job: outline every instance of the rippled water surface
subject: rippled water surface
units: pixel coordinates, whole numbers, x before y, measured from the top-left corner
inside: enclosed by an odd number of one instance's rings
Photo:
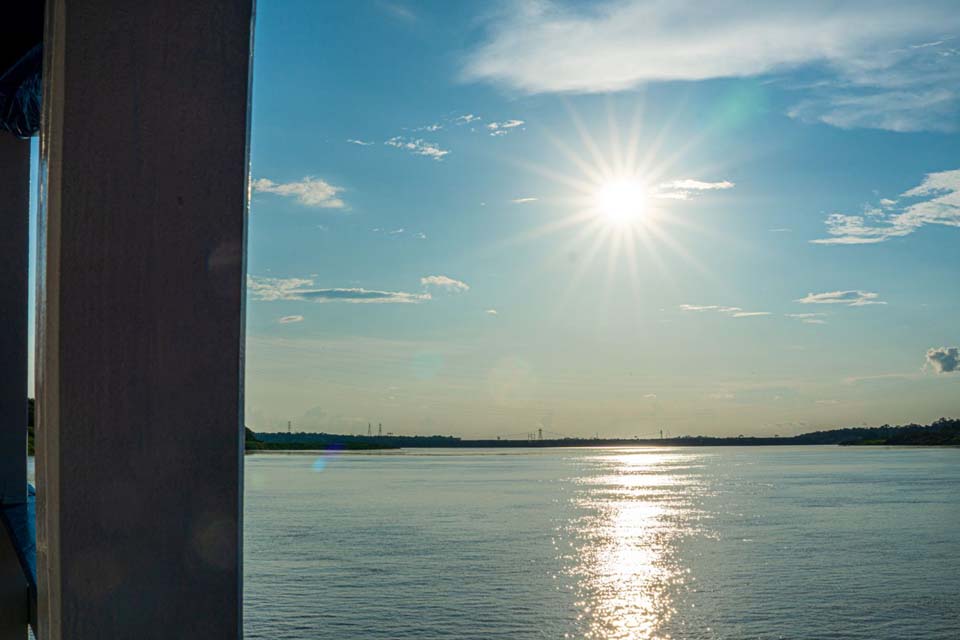
[[[247,456],[245,625],[247,638],[427,639],[432,638],[732,638],[960,639],[960,450],[814,447],[503,450],[433,450],[329,455],[269,454]]]

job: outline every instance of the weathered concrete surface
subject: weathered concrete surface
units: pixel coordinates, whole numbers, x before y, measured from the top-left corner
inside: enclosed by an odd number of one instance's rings
[[[41,136],[41,271],[38,301],[38,535],[40,636],[45,640],[241,638],[244,287],[248,164],[248,115],[253,0],[48,0],[44,71],[44,115]]]
[[[27,424],[27,307],[30,144],[0,131],[0,252],[0,502],[7,504],[21,503],[26,500]],[[26,638],[27,608],[27,586],[20,566],[5,530],[0,526],[0,640],[22,640]]]

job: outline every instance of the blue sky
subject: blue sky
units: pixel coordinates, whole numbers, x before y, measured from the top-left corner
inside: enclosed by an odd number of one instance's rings
[[[957,364],[960,256],[960,17],[950,3],[905,3],[471,2],[287,2],[258,2],[254,68],[248,309],[247,422],[252,427],[365,433],[369,421],[393,432],[496,436],[545,430],[569,435],[731,434],[789,434],[824,427],[928,420],[960,413]]]

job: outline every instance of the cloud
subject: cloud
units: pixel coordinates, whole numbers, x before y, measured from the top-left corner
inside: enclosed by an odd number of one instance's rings
[[[469,290],[470,287],[464,282],[442,275],[423,276],[420,281],[424,287],[434,287],[451,292],[461,292]]]
[[[958,94],[952,89],[931,87],[917,91],[885,91],[864,95],[837,95],[828,101],[821,98],[805,100],[790,108],[787,115],[805,122],[820,122],[844,129],[863,128],[875,128],[899,132],[932,131],[952,132],[957,128],[952,122],[952,114],[957,110]],[[956,81],[960,81],[959,73]]]
[[[520,204],[534,202],[539,199],[535,197],[522,197],[520,198],[512,199],[510,202]]]
[[[292,315],[288,316],[283,316],[276,321],[281,324],[297,323],[301,322],[305,319],[303,315]]]
[[[491,122],[486,125],[486,127],[490,132],[490,136],[500,136],[508,134],[512,130],[525,124],[524,120],[512,119],[501,122]]]
[[[728,181],[708,182],[691,179],[680,179],[661,184],[661,188],[669,189],[690,190],[723,190],[733,188],[735,183]]]
[[[420,294],[372,290],[360,288],[330,288],[322,289],[312,288],[313,280],[304,278],[277,278],[248,276],[247,285],[253,299],[262,301],[293,300],[299,301],[365,303],[419,303],[431,299],[430,293]]]
[[[825,221],[829,237],[810,241],[819,244],[870,244],[882,242],[891,238],[906,236],[926,225],[934,224],[960,228],[960,169],[927,174],[921,184],[902,193],[897,200],[886,198],[880,200],[880,207],[868,207],[865,215],[850,215],[835,213],[828,216]]]
[[[432,124],[419,127],[413,129],[413,131],[420,131],[435,132],[443,129],[443,125],[439,123],[432,123]]]
[[[275,194],[285,197],[295,197],[300,204],[312,207],[341,209],[346,207],[345,202],[336,195],[344,189],[330,184],[320,178],[306,177],[296,182],[278,183],[266,178],[260,178],[253,181],[252,185],[254,192]]]
[[[849,306],[885,305],[887,303],[878,299],[879,294],[873,292],[869,292],[858,290],[847,290],[819,293],[809,293],[803,298],[795,300],[795,302],[806,304],[841,304]]]
[[[478,116],[473,114],[465,114],[454,118],[453,122],[458,125],[469,124],[482,119]]]
[[[926,361],[938,374],[954,372],[960,370],[960,348],[956,347],[940,347],[938,348],[929,348],[926,354]]]
[[[715,312],[735,318],[755,317],[771,315],[771,312],[763,311],[745,311],[738,307],[714,305],[698,305],[682,304],[678,306],[682,311],[693,312]]]
[[[253,298],[257,300],[267,301],[300,299],[294,296],[296,291],[313,284],[312,279],[300,278],[273,278],[248,275],[247,280],[247,287]]]
[[[806,324],[821,325],[827,324],[827,322],[821,318],[827,314],[821,313],[789,313],[784,315],[789,318],[797,319]]]
[[[489,315],[498,315],[498,311],[495,309],[488,309],[484,311],[486,312],[485,313]]]
[[[688,1],[637,2],[609,0],[591,4],[543,0],[536,2],[516,2],[489,21],[487,37],[467,57],[462,74],[467,80],[491,82],[525,93],[590,93],[629,90],[650,82],[767,76],[778,77],[799,69],[810,81],[807,86],[787,89],[804,91],[804,97],[787,112],[795,118],[842,127],[868,127],[905,131],[954,128],[960,75],[960,60],[939,36],[960,28],[960,13],[953,2],[898,3],[869,0],[746,3],[721,1],[705,4]]]
[[[736,184],[726,180],[714,182],[709,182],[692,179],[679,179],[662,183],[656,186],[652,191],[651,195],[654,197],[681,200],[689,200],[695,193],[704,191],[732,189]]]
[[[657,394],[653,393],[646,393],[648,394],[644,394],[643,398],[648,399],[655,399],[657,398]]]
[[[417,239],[423,239],[423,240],[427,239],[427,235],[423,232],[418,232],[413,236]]]
[[[401,4],[394,2],[388,2],[385,0],[380,0],[376,3],[381,9],[393,17],[400,20],[410,23],[416,22],[418,19],[417,15],[409,8]]]
[[[365,141],[357,139],[347,139],[346,141],[349,143],[362,146],[371,146],[375,144],[374,142],[370,141]]]
[[[909,373],[888,373],[860,376],[851,376],[843,379],[843,383],[850,385],[864,383],[862,382],[872,383],[896,380],[909,380],[919,378],[921,374],[916,372]]]
[[[415,139],[406,138],[397,136],[385,141],[386,145],[405,150],[414,154],[428,157],[439,161],[451,151],[442,149],[435,143],[429,142],[419,138]]]
[[[772,228],[774,229],[769,229],[770,232],[775,233],[788,233],[792,232],[792,229],[788,228]]]

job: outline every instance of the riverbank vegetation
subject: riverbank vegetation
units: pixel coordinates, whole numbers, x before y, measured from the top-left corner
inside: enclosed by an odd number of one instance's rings
[[[626,439],[568,438],[548,440],[467,440],[452,436],[367,436],[305,432],[295,433],[257,433],[245,427],[245,449],[250,451],[345,450],[371,450],[407,448],[464,447],[539,447],[660,445],[681,446],[833,445],[859,446],[960,446],[960,419],[942,418],[930,424],[884,425],[876,427],[855,427],[816,431],[788,437],[733,437],[687,436],[652,440]],[[35,432],[34,427],[35,405],[32,397],[28,402],[28,455],[34,455]]]

